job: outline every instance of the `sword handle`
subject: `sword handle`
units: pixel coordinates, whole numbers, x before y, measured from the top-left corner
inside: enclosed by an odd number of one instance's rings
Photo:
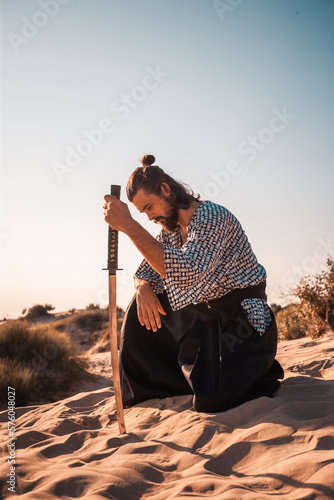
[[[108,260],[107,267],[109,271],[109,275],[117,274],[115,273],[118,268],[118,231],[114,230],[109,226],[108,231]],[[110,194],[114,196],[118,199],[120,199],[121,186],[117,185],[111,185]]]

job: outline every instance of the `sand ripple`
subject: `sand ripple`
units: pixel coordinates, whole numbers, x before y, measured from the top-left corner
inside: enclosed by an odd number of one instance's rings
[[[280,498],[291,500],[329,499],[334,497],[334,337],[329,335],[317,341],[302,339],[280,343],[278,358],[286,370],[286,378],[276,397],[256,399],[228,412],[213,414],[198,414],[193,411],[190,395],[145,402],[125,411],[127,434],[118,436],[113,390],[108,378],[89,389],[83,387],[80,392],[58,402],[17,409],[16,473],[17,477],[16,495],[9,495],[5,479],[2,483],[3,497],[37,500],[83,498],[87,500],[103,499],[136,500],[143,498],[166,500],[185,498],[252,499]],[[2,454],[1,477],[5,478],[9,471],[7,446],[8,442],[7,412],[0,412],[2,431]],[[103,356],[99,355],[99,362],[94,358],[95,366],[103,364]]]

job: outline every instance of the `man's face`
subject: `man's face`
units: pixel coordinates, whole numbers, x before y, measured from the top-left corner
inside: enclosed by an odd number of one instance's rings
[[[146,193],[143,189],[139,189],[133,199],[133,203],[140,213],[145,212],[149,219],[160,223],[163,228],[171,232],[177,228],[178,214],[178,210],[169,200],[167,192],[162,185],[162,193],[160,196],[153,194]]]

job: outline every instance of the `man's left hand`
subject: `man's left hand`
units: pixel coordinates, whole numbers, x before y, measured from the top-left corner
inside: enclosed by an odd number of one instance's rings
[[[128,208],[127,204],[119,200],[115,197],[111,195],[105,195],[104,199],[105,203],[103,204],[104,212],[104,219],[114,230],[127,232],[125,231],[133,221],[133,219]]]

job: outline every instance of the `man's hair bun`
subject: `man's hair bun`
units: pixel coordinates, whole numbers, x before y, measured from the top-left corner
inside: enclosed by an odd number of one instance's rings
[[[145,155],[141,158],[141,162],[143,166],[146,165],[150,166],[151,164],[152,166],[155,161],[155,157],[152,155]]]

